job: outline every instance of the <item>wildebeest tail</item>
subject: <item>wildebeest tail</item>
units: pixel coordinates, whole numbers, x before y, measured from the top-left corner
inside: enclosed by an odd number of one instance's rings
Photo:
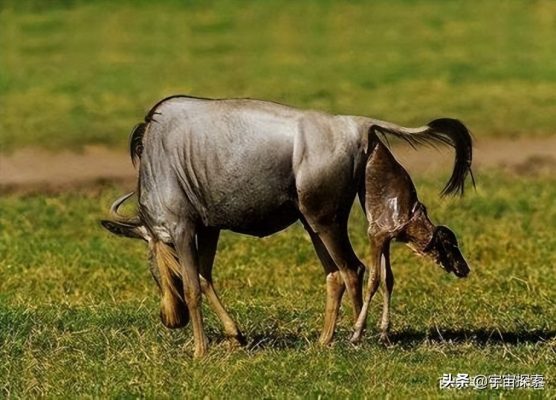
[[[430,145],[441,144],[449,145],[455,149],[455,160],[452,175],[443,190],[441,195],[456,194],[463,195],[465,180],[469,172],[474,187],[475,183],[471,168],[472,160],[472,137],[468,129],[458,119],[444,118],[440,118],[432,121],[425,126],[418,128],[404,128],[391,123],[375,120],[370,128],[371,133],[381,133],[386,140],[385,134],[389,134],[399,138],[407,142],[413,147],[424,144]]]
[[[162,104],[170,100],[177,98],[192,98],[201,99],[203,98],[183,95],[173,95],[162,99],[155,104],[149,111],[142,122],[136,125],[132,130],[130,134],[129,145],[130,154],[133,165],[136,165],[137,160],[140,160],[143,149],[143,138],[147,128],[151,122],[157,122],[155,116],[161,113],[157,111]]]
[[[129,141],[129,148],[131,160],[135,167],[137,162],[140,158],[143,150],[143,137],[145,133],[147,126],[147,122],[142,122],[134,126],[130,134]]]

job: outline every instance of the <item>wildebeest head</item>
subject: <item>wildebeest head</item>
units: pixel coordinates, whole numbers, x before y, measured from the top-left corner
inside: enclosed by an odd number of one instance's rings
[[[149,268],[155,281],[160,288],[161,284],[160,279],[160,274],[156,264],[155,256],[153,252],[151,236],[141,220],[140,216],[126,217],[118,213],[119,207],[135,193],[131,192],[118,198],[112,205],[110,209],[110,214],[114,220],[101,220],[101,225],[110,232],[116,235],[131,238],[135,238],[144,240],[149,243]]]
[[[112,205],[110,209],[110,213],[113,219],[111,220],[101,220],[101,225],[106,229],[116,235],[131,238],[142,239],[149,243],[149,268],[157,285],[160,287],[160,277],[158,269],[156,266],[155,258],[151,247],[151,236],[138,216],[130,217],[125,217],[118,213],[118,208],[135,193],[131,192],[117,199]]]
[[[123,216],[118,213],[118,208],[135,193],[131,192],[117,199],[112,205],[110,209],[110,213],[114,220],[101,220],[101,225],[109,231],[114,234],[131,238],[137,238],[149,242],[151,239],[150,235],[138,216],[128,218]]]
[[[115,235],[145,240],[149,245],[149,269],[162,294],[160,316],[162,323],[169,328],[179,328],[188,324],[190,318],[188,310],[183,298],[183,284],[178,272],[179,268],[179,263],[173,246],[153,239],[150,233],[139,216],[125,217],[118,213],[118,208],[135,193],[131,192],[117,199],[112,205],[110,211],[113,220],[101,220],[102,226]]]

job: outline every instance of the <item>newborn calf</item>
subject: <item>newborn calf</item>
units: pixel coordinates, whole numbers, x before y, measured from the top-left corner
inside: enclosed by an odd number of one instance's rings
[[[459,249],[455,234],[445,226],[435,226],[428,217],[425,206],[418,200],[415,188],[409,175],[381,142],[377,140],[375,144],[371,145],[370,154],[366,167],[364,192],[359,194],[364,198],[367,219],[369,223],[368,234],[372,246],[370,270],[366,295],[351,341],[355,343],[359,341],[364,327],[370,302],[381,281],[383,285],[383,312],[380,326],[382,342],[388,343],[390,303],[394,282],[389,255],[390,240],[394,239],[405,243],[418,254],[430,256],[443,268],[461,278],[466,277],[469,272],[469,268]]]

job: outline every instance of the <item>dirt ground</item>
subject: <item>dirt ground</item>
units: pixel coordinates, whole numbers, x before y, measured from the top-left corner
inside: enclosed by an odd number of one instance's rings
[[[136,179],[136,173],[125,151],[96,146],[88,146],[81,152],[51,152],[40,149],[24,149],[8,155],[0,155],[0,193],[55,192],[80,188],[96,187],[105,184],[120,184],[132,188]],[[474,151],[473,168],[475,172],[489,168],[499,168],[518,175],[553,174],[556,170],[556,135],[548,138],[507,140],[497,139],[477,140]],[[393,151],[400,162],[413,174],[428,174],[440,171],[450,171],[453,160],[453,153],[448,149],[421,148],[414,150],[406,145],[395,145]]]

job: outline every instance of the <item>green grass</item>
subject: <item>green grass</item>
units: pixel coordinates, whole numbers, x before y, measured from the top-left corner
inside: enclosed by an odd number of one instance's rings
[[[47,196],[3,196],[0,203],[0,397],[14,397],[221,398],[383,398],[467,397],[542,398],[555,397],[555,305],[556,221],[556,183],[553,178],[514,179],[492,172],[479,177],[479,189],[463,199],[442,200],[436,195],[443,183],[429,178],[419,181],[418,189],[434,221],[451,226],[457,233],[473,272],[468,279],[458,280],[429,261],[417,258],[406,248],[396,244],[392,254],[396,285],[393,298],[393,348],[384,348],[377,343],[375,324],[380,312],[380,297],[372,304],[370,328],[364,343],[357,349],[348,344],[352,316],[346,303],[333,348],[321,348],[315,343],[321,328],[325,294],[324,278],[309,241],[299,225],[263,240],[224,232],[215,267],[215,279],[224,301],[246,334],[251,345],[247,349],[230,348],[214,315],[205,307],[207,330],[212,342],[207,359],[193,362],[191,330],[167,331],[158,320],[158,296],[146,265],[145,244],[112,236],[100,228],[97,221],[106,215],[110,203],[122,190],[109,187],[97,193],[71,193]],[[545,374],[546,391],[439,391],[437,379],[444,373],[472,374]],[[351,226],[352,240],[359,256],[367,257],[369,252],[362,213],[355,211]]]
[[[168,1],[153,2],[17,1],[0,1],[0,148],[6,152],[23,146],[78,147],[93,143],[122,145],[128,131],[158,99],[171,94],[182,93],[212,97],[257,97],[339,113],[368,115],[408,125],[420,125],[438,116],[455,116],[466,122],[478,136],[544,136],[554,134],[556,98],[556,4],[550,0],[526,1],[511,0],[471,2],[425,0],[357,2],[309,1],[284,3],[279,1],[244,2],[233,0],[209,3]]]

